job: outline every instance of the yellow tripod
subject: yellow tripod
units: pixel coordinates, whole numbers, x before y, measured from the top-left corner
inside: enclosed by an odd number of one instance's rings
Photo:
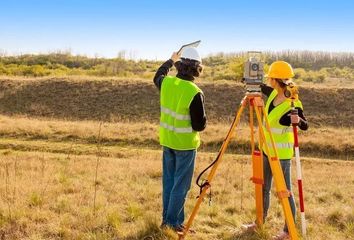
[[[289,201],[288,199],[290,195],[289,191],[287,190],[281,166],[279,161],[275,143],[271,133],[267,115],[264,109],[264,103],[261,96],[261,93],[255,92],[247,92],[240,105],[240,109],[238,110],[227,135],[222,145],[216,160],[213,162],[215,163],[211,169],[206,181],[201,188],[201,192],[194,208],[182,233],[179,234],[179,240],[185,239],[185,238],[189,230],[203,200],[206,195],[207,191],[210,187],[220,163],[235,130],[239,123],[243,111],[248,104],[249,106],[250,118],[249,122],[251,133],[251,146],[252,154],[253,176],[251,179],[255,184],[256,206],[256,224],[260,227],[263,223],[263,196],[262,192],[263,188],[263,167],[262,150],[263,146],[268,157],[276,188],[277,194],[282,205],[291,240],[295,240],[299,239],[292,214]],[[254,112],[258,123],[259,143],[260,152],[255,150],[254,130]],[[264,130],[262,126],[262,113],[264,116],[264,122],[266,130],[270,134],[271,146],[264,144],[266,142]]]

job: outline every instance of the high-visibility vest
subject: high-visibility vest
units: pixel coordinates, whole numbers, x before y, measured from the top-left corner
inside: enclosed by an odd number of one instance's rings
[[[161,112],[160,119],[160,131],[159,129],[160,145],[168,147],[177,150],[188,150],[197,149],[200,144],[200,137],[198,132],[193,130],[192,127],[189,107],[194,97],[197,93],[202,92],[193,82],[184,80],[171,76],[166,76],[163,80],[160,95]]]
[[[279,105],[275,106],[273,110],[268,114],[270,104],[278,94],[276,90],[274,89],[268,98],[266,103],[265,110],[268,115],[268,119],[270,127],[271,132],[274,140],[278,155],[278,159],[292,159],[294,152],[294,138],[292,126],[284,126],[279,123],[280,118],[286,113],[291,110],[291,100],[287,99]],[[270,150],[271,157],[275,156],[274,150],[272,146],[270,137],[269,133],[265,127],[265,122],[263,126],[266,142]],[[304,109],[300,100],[295,100],[294,105],[299,108]],[[262,150],[265,150],[264,145]]]

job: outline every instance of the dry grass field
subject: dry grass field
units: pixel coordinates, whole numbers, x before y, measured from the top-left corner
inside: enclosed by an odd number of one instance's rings
[[[56,144],[35,141],[31,143],[44,151],[27,151],[1,150],[1,176],[0,233],[3,239],[175,239],[176,237],[172,232],[159,230],[161,206],[161,151],[141,148],[114,146],[103,146],[103,152],[111,152],[114,157],[96,157],[97,148],[83,144],[60,143]],[[254,208],[253,187],[249,179],[251,172],[249,156],[228,154],[225,158],[212,188],[213,193],[212,204],[208,207],[208,199],[203,205],[194,225],[198,233],[189,239],[267,239],[282,227],[282,211],[274,195],[269,220],[262,231],[254,234],[244,235],[240,232],[240,223],[252,221],[254,217]],[[309,239],[354,239],[354,210],[353,206],[354,194],[350,190],[354,183],[354,162],[317,159],[313,158],[303,158],[306,210],[309,226]],[[196,171],[199,172],[215,157],[214,153],[201,152],[198,156]],[[198,188],[194,185],[188,198],[187,213],[191,210],[198,192]],[[50,148],[67,149],[67,153],[50,153],[46,147]],[[92,154],[75,155],[76,151],[92,152]],[[98,159],[98,175],[95,183],[95,172]],[[94,208],[95,185],[97,189],[95,206]]]
[[[161,231],[159,227],[161,219],[161,150],[158,143],[158,93],[151,82],[101,79],[85,81],[81,79],[25,79],[15,80],[1,79],[0,87],[0,239],[161,239],[177,239],[172,231]],[[300,90],[310,124],[310,129],[300,135],[303,168],[306,211],[308,222],[308,239],[354,239],[354,131],[351,125],[353,121],[354,90],[350,88],[313,88],[307,87]],[[218,172],[212,188],[213,195],[211,205],[205,200],[193,226],[197,233],[188,239],[268,239],[280,230],[283,223],[282,210],[274,194],[269,219],[262,229],[252,234],[241,234],[240,225],[255,218],[253,184],[249,181],[251,170],[248,141],[248,127],[244,118]],[[196,174],[209,164],[215,157],[243,94],[242,85],[223,83],[202,83],[207,100],[207,111],[210,122],[206,130],[202,135],[203,143],[197,157]],[[194,183],[187,200],[187,217],[194,204],[199,190]],[[295,168],[293,164],[293,189],[297,199],[297,189],[295,178]]]

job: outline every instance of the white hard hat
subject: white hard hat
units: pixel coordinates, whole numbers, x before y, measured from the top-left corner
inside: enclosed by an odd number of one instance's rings
[[[197,48],[192,47],[188,47],[188,48],[183,49],[181,56],[181,58],[182,58],[198,61],[201,63],[202,61],[201,57],[196,49]]]

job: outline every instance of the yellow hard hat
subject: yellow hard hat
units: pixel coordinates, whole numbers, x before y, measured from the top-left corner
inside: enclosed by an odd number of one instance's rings
[[[292,68],[290,64],[284,61],[275,61],[270,65],[267,77],[273,78],[284,79],[288,79],[294,77],[294,73]]]

